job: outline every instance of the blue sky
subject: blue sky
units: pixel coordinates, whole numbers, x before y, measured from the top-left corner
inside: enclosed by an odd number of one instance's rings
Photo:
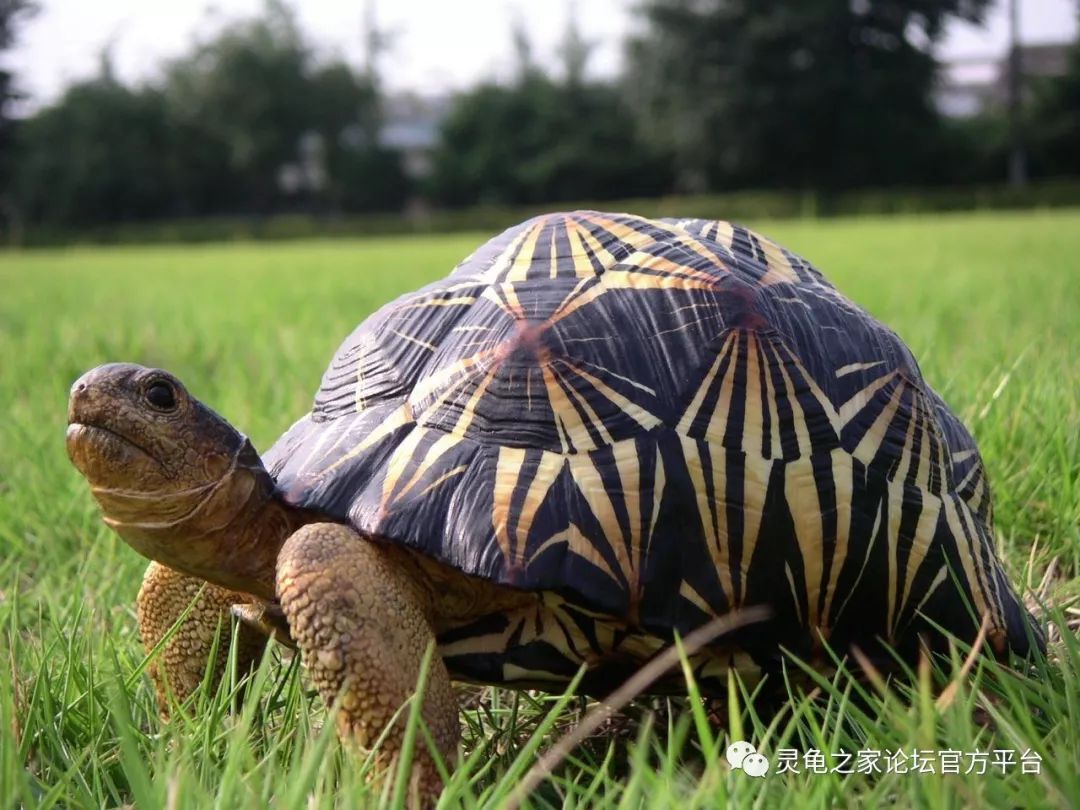
[[[513,63],[509,32],[513,19],[521,20],[533,38],[538,61],[552,63],[571,7],[575,8],[581,28],[595,46],[590,65],[593,75],[612,76],[619,68],[622,38],[634,27],[632,8],[637,0],[444,0],[375,0],[379,24],[394,33],[394,45],[382,64],[389,89],[437,93],[461,89],[481,79],[507,76]],[[40,0],[45,9],[24,27],[21,45],[8,60],[36,105],[53,99],[66,82],[94,73],[101,50],[111,42],[114,66],[121,77],[130,81],[150,77],[160,60],[183,52],[193,37],[211,32],[226,19],[249,14],[260,8],[263,0]],[[302,25],[314,41],[358,64],[363,61],[362,28],[365,0],[293,0]],[[1021,33],[1025,41],[1065,40],[1076,36],[1077,0],[1021,0]],[[1006,14],[1000,0],[985,30],[955,24],[948,32],[941,54],[947,58],[995,57],[1004,50],[1007,34]]]

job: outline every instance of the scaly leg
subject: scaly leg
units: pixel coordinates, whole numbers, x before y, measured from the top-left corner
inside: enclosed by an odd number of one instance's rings
[[[415,691],[424,654],[434,641],[424,589],[384,549],[345,526],[327,523],[306,525],[291,536],[278,556],[277,593],[308,672],[328,705],[341,698],[337,726],[340,737],[354,740],[362,748],[370,748],[389,723],[395,712]],[[457,704],[444,663],[436,653],[432,660],[421,714],[444,759],[452,765],[460,733]],[[409,798],[412,805],[433,806],[443,785],[421,736],[416,737]],[[376,753],[380,768],[396,768],[408,712],[404,712]]]
[[[208,664],[213,666],[212,683],[217,684],[225,673],[232,634],[231,606],[251,601],[250,596],[228,590],[176,571],[153,561],[147,569],[137,600],[137,612],[141,638],[148,653],[153,649],[189,606],[195,601],[186,619],[166,644],[157,659],[150,664],[149,673],[155,685],[161,717],[169,717],[169,693],[181,701],[187,698],[203,680]],[[268,638],[240,624],[237,651],[239,672],[245,673],[259,661]],[[218,626],[221,633],[215,661],[209,660]]]

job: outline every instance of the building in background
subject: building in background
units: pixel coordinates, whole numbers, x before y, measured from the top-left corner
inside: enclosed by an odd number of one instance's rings
[[[953,118],[970,118],[991,110],[1004,108],[1008,101],[1009,75],[1009,58],[1007,52],[999,57],[974,58],[944,62],[944,79],[934,97],[940,113]],[[1032,84],[1040,80],[1064,76],[1068,69],[1069,53],[1074,44],[1067,42],[1047,42],[1020,46],[1021,91],[1026,96],[1030,96]]]
[[[379,146],[401,152],[405,173],[409,178],[417,181],[425,179],[432,173],[433,155],[439,141],[441,125],[449,113],[453,104],[453,98],[448,96],[426,97],[411,93],[390,95],[383,100],[382,126],[379,138]]]

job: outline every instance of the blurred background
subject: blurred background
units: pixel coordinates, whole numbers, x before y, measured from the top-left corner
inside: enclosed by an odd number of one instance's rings
[[[585,0],[574,2],[311,0],[172,0],[167,5],[128,0],[0,0],[0,239],[13,244],[269,237],[499,227],[540,209],[589,205],[662,213],[739,218],[1080,204],[1080,1],[1068,0]]]

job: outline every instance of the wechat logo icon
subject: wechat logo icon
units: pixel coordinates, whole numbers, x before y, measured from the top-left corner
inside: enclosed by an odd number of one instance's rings
[[[730,766],[734,769],[741,769],[748,775],[752,777],[764,777],[770,767],[770,763],[764,755],[757,753],[755,747],[747,741],[735,741],[727,748],[726,758]]]

